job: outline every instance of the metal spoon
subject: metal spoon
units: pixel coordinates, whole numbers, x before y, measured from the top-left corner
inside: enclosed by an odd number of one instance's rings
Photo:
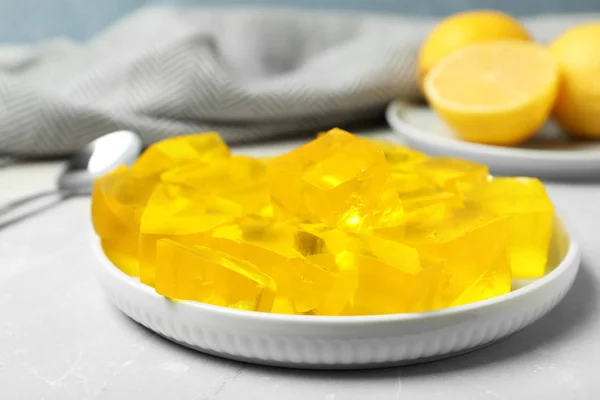
[[[93,183],[95,179],[111,171],[121,165],[131,165],[139,156],[142,150],[142,141],[138,135],[129,131],[117,131],[103,136],[91,142],[76,152],[68,161],[66,167],[58,178],[57,187],[53,190],[35,193],[0,206],[0,215],[7,213],[38,199],[48,196],[59,195],[62,200],[79,195],[87,195],[91,194]]]

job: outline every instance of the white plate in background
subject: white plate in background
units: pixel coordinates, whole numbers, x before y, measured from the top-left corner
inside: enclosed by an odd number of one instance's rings
[[[589,141],[573,139],[561,133],[555,124],[549,123],[531,140],[519,147],[505,147],[480,144],[463,141],[427,106],[396,101],[389,104],[386,113],[387,122],[394,131],[399,134],[408,146],[431,155],[457,157],[482,163],[488,165],[492,174],[510,176],[529,176],[554,180],[600,180],[600,141]]]
[[[189,301],[173,302],[159,295],[151,288],[124,274],[105,257],[96,237],[93,244],[98,260],[98,278],[107,295],[116,306],[132,319],[169,340],[202,352],[222,357],[251,363],[298,368],[325,369],[359,369],[418,363],[447,357],[471,351],[499,340],[531,324],[547,313],[561,300],[572,285],[580,264],[580,247],[572,240],[562,222],[557,217],[549,255],[548,274],[538,280],[515,282],[511,293],[484,301],[458,307],[424,313],[339,317],[282,315],[236,310]]]

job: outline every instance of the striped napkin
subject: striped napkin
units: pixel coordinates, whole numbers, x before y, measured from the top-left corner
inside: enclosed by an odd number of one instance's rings
[[[67,154],[104,133],[120,129],[129,129],[140,133],[146,144],[174,135],[215,129],[231,144],[312,132],[367,119],[380,114],[387,103],[394,98],[413,99],[419,96],[415,75],[415,63],[419,45],[435,21],[397,16],[287,11],[227,10],[151,7],[134,13],[85,44],[59,39],[31,47],[0,47],[0,152],[16,156],[46,156]],[[524,21],[537,40],[550,40],[570,25],[599,17],[588,14],[538,17]]]

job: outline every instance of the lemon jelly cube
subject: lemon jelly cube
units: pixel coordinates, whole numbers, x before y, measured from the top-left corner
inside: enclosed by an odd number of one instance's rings
[[[427,310],[431,308],[434,291],[436,268],[430,268],[428,263],[425,268],[421,263],[420,256],[416,249],[401,243],[367,234],[359,235],[328,228],[323,226],[303,226],[297,235],[295,247],[308,258],[323,257],[329,254],[335,254],[338,294],[347,306],[342,311],[344,315],[366,315],[382,313],[395,313]]]
[[[321,315],[327,315],[331,316],[340,315],[346,307],[354,294],[356,286],[356,279],[345,274],[338,261],[336,256],[332,254],[317,254],[308,256],[304,259],[296,258],[290,260],[293,270],[297,272],[291,278],[290,284],[291,290],[290,296],[294,312],[298,314]],[[296,263],[300,264],[297,268]]]
[[[223,210],[215,209],[203,194],[193,189],[173,184],[159,183],[155,188],[144,210],[141,220],[139,242],[139,273],[141,282],[150,286],[154,286],[156,265],[156,245],[158,240],[162,238],[171,238],[181,242],[206,245],[208,238],[208,231],[213,228],[232,221],[234,216]]]
[[[230,156],[230,150],[217,133],[213,132],[198,134],[193,134],[178,136],[162,140],[149,146],[132,167],[133,172],[140,176],[149,177],[158,177],[161,173],[184,163],[191,161],[209,161]]]
[[[292,249],[293,230],[285,224],[280,222],[253,217],[241,217],[231,224],[227,224],[212,230],[210,241],[211,247],[225,254],[251,262],[263,273],[269,276],[276,282],[278,289],[273,309],[274,313],[291,314],[295,313],[291,295],[291,282],[299,273],[300,269],[304,264],[291,262],[292,259],[296,258],[300,255]]]
[[[365,239],[368,244],[368,251],[361,254],[354,253],[354,259],[358,273],[358,286],[351,305],[345,312],[346,314],[357,315],[383,314],[425,311],[432,308],[438,266],[431,266],[421,263],[419,254],[415,248],[393,241],[375,237],[366,237]]]
[[[488,297],[478,297],[506,294],[511,288],[510,268],[506,252],[510,234],[510,217],[498,216],[478,210],[470,209],[456,209],[445,219],[429,225],[378,229],[376,234],[386,238],[406,244],[416,249],[420,254],[424,253],[445,261],[438,277],[434,299],[433,308],[443,308],[483,300]],[[492,291],[476,290],[479,283],[490,286],[489,280],[481,281],[484,276],[497,278],[491,283]],[[464,295],[469,290],[470,295]]]
[[[511,215],[511,238],[508,255],[512,271],[514,277],[525,279],[536,278],[544,275],[546,267],[549,246],[552,234],[554,209],[542,183],[537,178],[494,178],[485,184],[475,187],[466,197],[468,205],[500,215]]]
[[[462,195],[473,187],[473,185],[485,183],[489,176],[488,166],[465,160],[441,157],[434,157],[426,160],[420,163],[415,167],[417,172],[431,182],[435,184],[439,187],[457,194]]]
[[[334,129],[307,144],[272,160],[268,164],[271,199],[277,215],[299,219],[306,222],[324,222],[332,226],[351,231],[361,231],[376,223],[394,224],[401,216],[401,207],[394,188],[383,152],[370,142],[356,137],[339,129]]]
[[[157,257],[156,292],[164,296],[179,300],[193,300],[215,305],[265,312],[271,311],[275,294],[277,289],[275,283],[267,276],[258,271],[251,263],[224,255],[212,249],[205,247],[181,244],[169,239],[161,239],[157,245]]]
[[[229,158],[219,159],[208,162],[202,160],[187,163],[168,171],[161,175],[161,180],[165,182],[188,186],[206,195],[212,196],[222,203],[229,202],[238,206],[242,214],[258,214],[270,204],[270,200],[266,170],[266,165],[263,161],[244,156],[233,156]]]
[[[139,230],[142,212],[154,187],[154,180],[141,179],[133,175],[130,169],[126,167],[122,167],[94,181],[91,203],[91,211],[93,227],[101,239],[103,249],[108,258],[121,270],[131,276],[138,276],[139,272],[138,258],[139,254],[138,242],[139,238]]]
[[[403,146],[380,140],[372,140],[373,143],[384,152],[385,157],[391,171],[401,172],[402,171],[413,171],[416,165],[421,162],[426,160],[428,158],[425,154]]]
[[[423,176],[413,171],[392,171],[391,176],[397,192],[402,197],[404,195],[415,195],[421,193],[425,193],[439,190],[439,187],[435,183],[423,178]]]
[[[240,218],[236,223],[215,228],[211,236],[211,246],[222,252],[251,262],[265,274],[273,278],[278,287],[273,312],[280,313],[303,313],[325,315],[338,315],[349,300],[349,294],[339,273],[335,259],[329,256],[319,257],[305,257],[294,248],[296,227],[291,224],[252,217]]]

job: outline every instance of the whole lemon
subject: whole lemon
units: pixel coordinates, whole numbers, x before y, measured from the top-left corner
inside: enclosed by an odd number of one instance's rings
[[[575,136],[590,138],[600,138],[600,22],[578,25],[566,31],[551,44],[550,50],[556,59],[561,70],[562,77],[558,95],[554,110],[555,118],[562,128]]]
[[[419,81],[421,85],[424,77],[433,66],[443,58],[457,50],[474,43],[495,40],[515,39],[520,40],[532,40],[523,26],[514,18],[500,11],[488,10],[475,10],[452,15],[442,20],[430,33],[422,45],[419,53],[418,68]]]

